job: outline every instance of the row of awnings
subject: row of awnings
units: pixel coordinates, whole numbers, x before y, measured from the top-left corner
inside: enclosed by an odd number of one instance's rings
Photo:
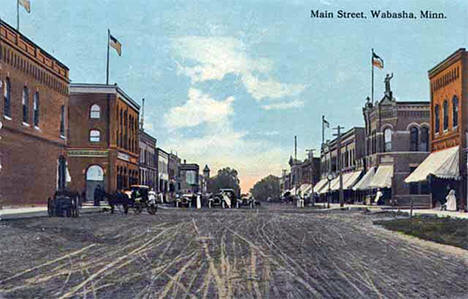
[[[361,177],[361,171],[350,172],[342,175],[343,179],[343,190],[351,190],[355,191],[382,188],[390,188],[392,184],[393,170],[393,165],[382,165],[376,168],[375,167],[371,168]],[[328,179],[322,179],[317,185],[314,191],[322,194],[339,190],[340,186],[340,182],[339,175],[330,182],[330,186],[328,187]]]
[[[405,180],[406,183],[411,183],[425,181],[432,175],[439,178],[460,180],[459,169],[459,147],[455,146],[447,149],[431,153]],[[361,171],[350,172],[342,174],[343,180],[343,190],[361,191],[365,190],[383,188],[391,188],[394,170],[392,165],[379,165],[381,166],[371,168],[361,177]],[[313,188],[313,192],[323,194],[339,190],[340,186],[339,175],[329,182],[327,178],[321,179]],[[295,187],[285,192],[289,192],[293,195],[309,195],[312,191],[312,184],[302,184],[299,188]]]

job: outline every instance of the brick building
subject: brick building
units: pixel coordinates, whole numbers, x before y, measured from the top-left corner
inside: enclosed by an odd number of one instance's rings
[[[4,22],[0,20],[0,121],[2,125],[0,132],[0,206],[7,205],[43,204],[47,202],[47,198],[53,195],[54,191],[65,186],[67,180],[66,155],[69,79],[69,71],[67,67],[26,37]]]
[[[153,137],[140,128],[139,133],[139,150],[140,154],[139,163],[139,184],[146,185],[156,191],[158,187],[157,172],[157,167],[156,146],[157,140]]]
[[[353,127],[341,135],[341,148],[338,150],[338,141],[336,138],[328,142],[322,146],[321,155],[321,180],[315,186],[314,191],[324,196],[331,196],[333,200],[338,200],[338,192],[340,188],[339,173],[341,168],[344,194],[347,200],[353,200],[355,195],[352,189],[362,176],[364,167],[365,147],[365,129],[361,127]],[[333,178],[329,185],[328,177]]]
[[[94,84],[71,84],[70,89],[70,114],[69,123],[70,127],[68,155],[71,178],[71,188],[80,192],[85,191],[88,200],[92,200],[94,189],[99,185],[103,186],[106,192],[113,192],[118,189],[126,188],[133,184],[137,184],[139,176],[139,112],[140,106],[135,102],[121,89],[116,85]]]
[[[365,191],[368,204],[378,188],[383,191],[385,203],[390,204],[392,199],[396,205],[407,207],[413,202],[414,206],[422,208],[430,206],[430,191],[426,183],[419,183],[408,185],[403,180],[429,155],[430,107],[429,101],[396,101],[390,88],[389,79],[384,96],[381,100],[374,104],[368,98],[363,110],[366,134],[366,157],[365,162],[366,174],[358,184],[358,190]]]
[[[431,101],[431,116],[430,120],[431,136],[431,153],[427,158],[405,181],[410,184],[429,183],[431,187],[432,205],[436,206],[445,201],[445,197],[450,189],[455,188],[457,200],[457,208],[461,210],[466,209],[467,192],[466,187],[467,182],[466,177],[466,157],[468,121],[468,105],[464,104],[468,102],[468,52],[463,48],[456,51],[447,58],[429,70]]]

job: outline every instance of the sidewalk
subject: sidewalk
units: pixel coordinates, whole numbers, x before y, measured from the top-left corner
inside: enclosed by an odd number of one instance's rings
[[[47,217],[48,215],[47,210],[47,206],[41,206],[39,207],[30,207],[8,208],[0,209],[0,221],[5,220],[22,219],[26,218],[41,217]],[[83,205],[80,209],[80,214],[96,213],[101,212],[104,208],[108,208],[107,204],[96,207],[92,205],[83,204]]]
[[[449,216],[450,217],[464,219],[468,219],[468,213],[464,212],[456,211],[442,211],[437,208],[435,209],[413,209],[413,215],[430,215],[440,217],[445,217]],[[399,209],[394,207],[388,206],[374,206],[359,204],[345,204],[343,208],[366,208],[371,211],[390,211],[395,212],[399,211],[401,212],[410,213],[410,209]],[[330,209],[340,209],[340,205],[337,203],[330,203]],[[324,203],[317,203],[318,207]]]

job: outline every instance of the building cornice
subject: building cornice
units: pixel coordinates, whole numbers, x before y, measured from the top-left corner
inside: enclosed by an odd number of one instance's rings
[[[140,110],[140,106],[129,96],[116,84],[114,85],[99,84],[89,83],[72,83],[70,86],[70,95],[74,94],[82,93],[109,94],[113,94],[120,97],[122,99],[135,110],[138,111]]]

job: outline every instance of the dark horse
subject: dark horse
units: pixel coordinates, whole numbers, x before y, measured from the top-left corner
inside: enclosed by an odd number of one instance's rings
[[[111,209],[111,214],[113,214],[115,209],[115,206],[121,205],[124,209],[124,213],[127,214],[128,212],[129,206],[133,206],[133,200],[127,196],[127,194],[123,193],[125,192],[117,191],[112,194],[106,193],[104,193],[104,197],[106,198]]]

